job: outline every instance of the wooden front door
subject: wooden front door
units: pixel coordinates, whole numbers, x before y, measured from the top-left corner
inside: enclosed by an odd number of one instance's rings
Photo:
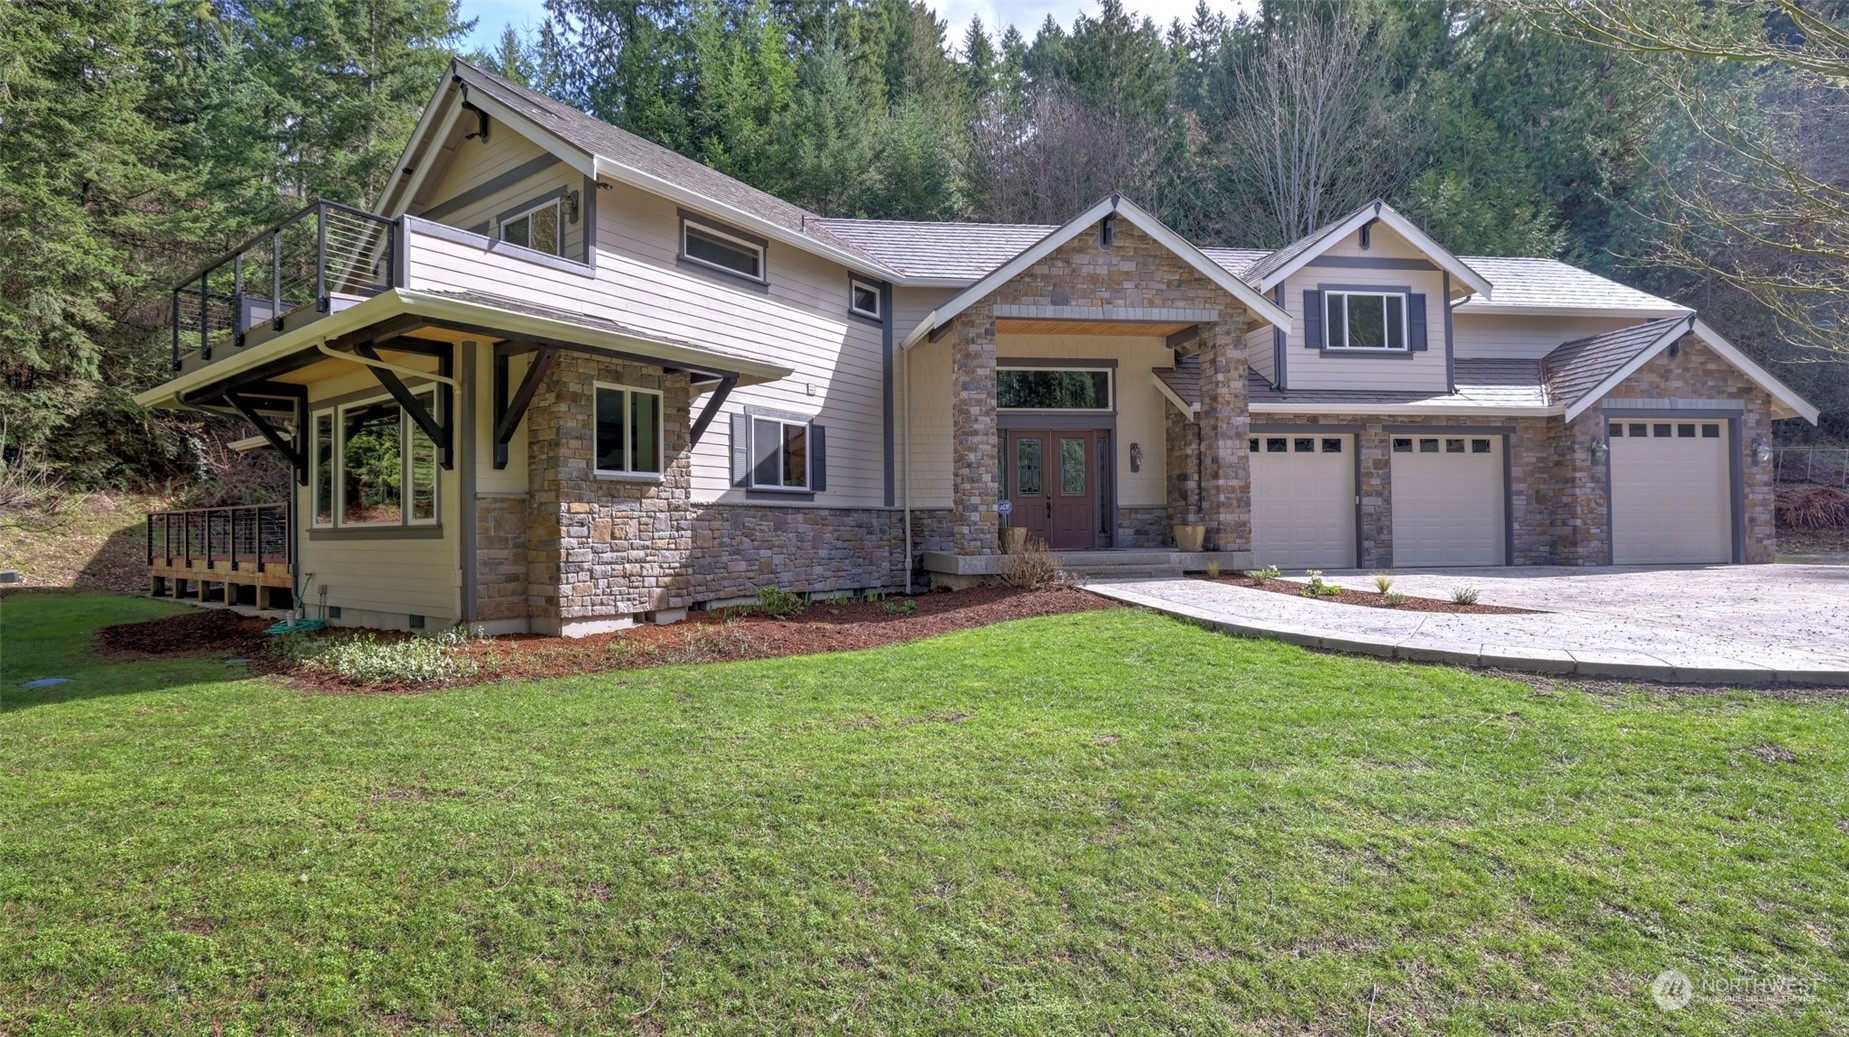
[[[1008,433],[1008,495],[1012,508],[1008,524],[1029,529],[1029,539],[1057,550],[1080,550],[1094,547],[1099,486],[1096,471],[1096,433],[1089,431],[1012,431]]]

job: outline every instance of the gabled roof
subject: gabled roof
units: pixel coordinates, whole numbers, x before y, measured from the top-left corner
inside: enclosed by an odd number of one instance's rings
[[[1801,417],[1815,425],[1820,411],[1749,358],[1692,313],[1685,316],[1657,320],[1565,343],[1542,360],[1542,372],[1556,401],[1565,407],[1565,419],[1572,422],[1670,345],[1690,333],[1774,398],[1773,417]]]
[[[542,144],[552,143],[563,159],[589,175],[642,188],[771,238],[827,257],[855,269],[885,278],[895,273],[859,247],[829,232],[820,216],[687,157],[459,59],[453,59],[449,75],[406,149],[407,165],[423,143],[420,139],[434,128],[440,103],[454,86],[467,101]],[[398,177],[382,196],[378,211],[387,212],[398,205],[407,177]]]
[[[1462,260],[1488,277],[1496,287],[1493,300],[1473,295],[1457,306],[1458,313],[1534,314],[1541,315],[1595,315],[1618,314],[1643,317],[1675,317],[1691,312],[1689,308],[1629,287],[1554,259],[1468,256]]]
[[[947,325],[959,314],[1106,217],[1114,214],[1142,231],[1238,300],[1258,319],[1288,332],[1293,324],[1287,312],[1207,257],[1196,247],[1130,201],[1114,193],[1049,234],[934,310],[902,341],[902,348],[909,348],[935,330]]]
[[[1268,291],[1349,235],[1376,221],[1388,226],[1464,286],[1486,298],[1493,296],[1492,284],[1479,272],[1454,255],[1382,200],[1377,199],[1362,206],[1347,216],[1323,227],[1256,262],[1241,275],[1261,291]]]
[[[910,284],[936,282],[957,288],[977,280],[1059,228],[1049,225],[907,221],[824,218],[823,223],[829,232],[848,242],[904,275]]]

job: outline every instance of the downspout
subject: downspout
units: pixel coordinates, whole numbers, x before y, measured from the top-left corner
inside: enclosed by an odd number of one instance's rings
[[[909,382],[910,349],[901,345],[900,370],[900,410],[901,450],[898,458],[902,471],[901,496],[904,528],[903,532],[904,552],[905,592],[908,596],[914,593],[913,578],[913,541],[911,513],[910,427]]]

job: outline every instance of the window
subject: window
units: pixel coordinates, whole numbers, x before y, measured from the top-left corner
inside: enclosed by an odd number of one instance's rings
[[[1461,454],[1466,452],[1465,442],[1461,439],[1447,439],[1445,442],[1445,452]]]
[[[314,467],[312,511],[313,525],[325,527],[334,524],[334,510],[333,491],[335,471],[334,451],[335,447],[333,412],[315,414],[313,425],[312,463]]]
[[[437,515],[437,459],[436,446],[407,414],[402,416],[401,421],[407,440],[408,469],[410,473],[409,522],[413,524],[429,524],[435,522]],[[428,413],[435,414],[437,409],[435,389],[428,389],[414,394]]]
[[[881,319],[881,292],[877,286],[860,280],[850,280],[850,310],[855,314],[877,320]]]
[[[1419,440],[1419,453],[1439,453],[1439,441],[1434,438],[1423,438]]]
[[[1306,436],[1301,438],[1295,438],[1293,442],[1293,448],[1295,452],[1304,453],[1310,453],[1315,452],[1315,440]]]
[[[1717,424],[1703,424],[1701,428],[1701,434],[1702,438],[1720,438],[1720,426]]]
[[[1394,438],[1392,441],[1392,451],[1396,453],[1408,453],[1413,452],[1413,442],[1411,438]]]
[[[1342,453],[1342,439],[1338,438],[1325,438],[1321,440],[1321,449],[1323,453],[1330,454],[1338,454]]]
[[[1041,370],[1003,368],[997,371],[997,407],[1003,409],[1069,410],[1111,410],[1112,379],[1110,370],[1059,369]]]
[[[1471,453],[1476,454],[1488,454],[1492,452],[1491,445],[1491,441],[1487,439],[1471,439]]]
[[[651,389],[632,389],[627,386],[598,384],[597,389],[597,475],[661,475],[661,394]]]
[[[1370,294],[1347,292],[1328,291],[1324,293],[1326,313],[1326,347],[1330,349],[1382,349],[1403,350],[1407,349],[1406,296],[1399,293]]]
[[[428,525],[438,522],[438,458],[436,445],[397,403],[388,398],[351,404],[314,414],[311,424],[311,493],[312,525],[319,528]],[[439,398],[434,386],[413,392],[421,405],[435,416]]]
[[[562,237],[561,208],[559,200],[554,199],[501,222],[501,241],[554,256],[562,255]]]
[[[1256,437],[1252,437],[1248,439],[1249,451],[1255,453],[1260,451],[1260,440]]]
[[[1697,438],[1696,425],[1693,423],[1680,423],[1677,427],[1677,438]]]
[[[752,484],[757,487],[792,489],[808,489],[810,485],[809,456],[809,427],[807,423],[759,416],[752,419]]]
[[[764,269],[765,245],[705,226],[695,224],[683,217],[682,224],[682,256],[690,261],[762,282],[766,280]]]
[[[1268,437],[1266,440],[1266,453],[1283,453],[1288,452],[1288,440],[1282,437]]]
[[[1624,424],[1619,422],[1612,422],[1608,424],[1608,435],[1615,438],[1622,438],[1625,434],[1624,430],[1625,428]]]

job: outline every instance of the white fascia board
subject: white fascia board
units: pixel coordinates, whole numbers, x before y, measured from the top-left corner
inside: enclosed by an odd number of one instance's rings
[[[1254,414],[1364,415],[1399,416],[1458,416],[1549,417],[1561,415],[1564,410],[1557,406],[1531,407],[1511,407],[1491,405],[1429,404],[1332,404],[1257,403],[1249,405],[1249,411]]]
[[[395,216],[408,211],[438,160],[444,142],[453,131],[462,110],[458,92],[448,96],[448,103],[442,104],[445,114],[434,130],[432,135],[424,144],[421,155],[411,175],[398,177],[403,190],[389,216]],[[387,210],[376,210],[381,215],[388,215]]]
[[[1268,292],[1300,270],[1335,244],[1368,223],[1378,221],[1387,225],[1466,287],[1485,299],[1493,299],[1493,284],[1384,202],[1377,201],[1358,210],[1280,268],[1267,274],[1257,285],[1258,289]]]
[[[1775,413],[1774,417],[1801,417],[1814,426],[1819,422],[1820,409],[1803,398],[1752,360],[1704,322],[1696,319],[1691,330],[1696,337],[1735,366],[1745,376],[1770,394],[1776,401],[1784,404],[1792,413],[1780,415]]]

